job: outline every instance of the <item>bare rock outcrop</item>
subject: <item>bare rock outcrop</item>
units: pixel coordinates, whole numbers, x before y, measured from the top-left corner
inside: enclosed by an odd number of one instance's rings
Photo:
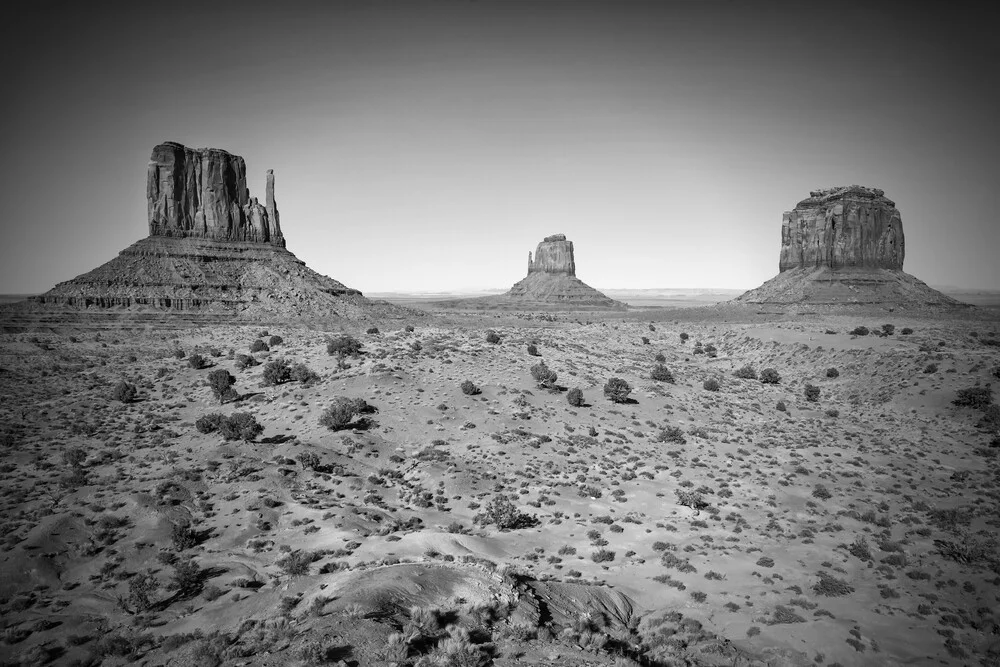
[[[243,158],[220,149],[210,148],[193,149],[174,142],[164,142],[153,149],[147,172],[147,190],[149,235],[154,236],[206,238],[220,241],[255,242],[284,247],[285,241],[280,228],[274,197],[274,178],[272,170],[267,173],[266,207],[250,196],[246,181],[246,166]]]
[[[855,185],[812,191],[810,197],[799,202],[794,210],[784,213],[782,225],[782,241],[779,264],[780,271],[799,268],[824,267],[835,269],[846,267],[860,267],[902,270],[905,251],[905,245],[901,218],[894,202],[885,197],[882,190]]]
[[[813,191],[791,211],[784,213],[782,223],[779,274],[759,287],[740,296],[734,302],[741,303],[790,305],[794,304],[840,306],[876,306],[885,308],[965,305],[931,288],[902,270],[905,253],[904,237],[901,216],[894,203],[879,189],[854,185]]]

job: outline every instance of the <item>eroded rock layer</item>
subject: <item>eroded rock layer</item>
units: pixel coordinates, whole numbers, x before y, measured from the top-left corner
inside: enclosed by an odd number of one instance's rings
[[[894,202],[886,198],[882,190],[853,185],[814,191],[791,211],[784,213],[782,225],[782,241],[779,264],[780,271],[798,268],[826,267],[830,268],[861,267],[902,270],[905,250],[901,218]]]

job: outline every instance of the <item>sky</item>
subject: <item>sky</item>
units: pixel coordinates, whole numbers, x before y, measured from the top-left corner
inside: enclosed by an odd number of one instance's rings
[[[930,284],[1000,290],[1000,225],[996,219],[1000,133],[1000,46],[986,17],[959,2],[926,16],[912,3],[718,2],[536,1],[213,3],[54,3],[16,2],[0,28],[5,66],[0,263],[0,294],[35,294],[96,267],[148,233],[144,182],[151,149],[162,141],[221,148],[246,158],[251,195],[264,199],[265,171],[275,170],[275,192],[288,248],[312,268],[364,292],[460,291],[507,288],[526,274],[527,254],[547,235],[562,233],[575,243],[578,278],[598,288],[753,288],[777,273],[782,214],[815,189],[856,183],[881,188],[901,212],[906,240],[905,270]]]

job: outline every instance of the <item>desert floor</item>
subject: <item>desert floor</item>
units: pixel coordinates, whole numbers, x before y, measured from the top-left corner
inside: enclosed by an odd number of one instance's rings
[[[891,314],[713,317],[698,311],[655,310],[623,316],[458,314],[337,330],[265,325],[172,331],[78,330],[0,335],[0,420],[2,543],[0,547],[1,659],[7,664],[629,665],[1000,665],[1000,442],[995,411],[953,405],[959,390],[1000,382],[1000,316],[993,310],[959,320]],[[199,430],[195,422],[211,413],[250,413],[264,429],[249,442]],[[334,431],[319,422],[338,397],[362,399],[372,408]],[[264,369],[278,358],[309,367],[319,379],[266,385]],[[206,382],[220,368],[234,375],[237,398],[220,403]],[[363,344],[359,356],[328,354],[327,343],[345,332]],[[733,376],[746,365],[777,370],[777,385]],[[602,389],[615,376],[632,387],[625,402],[612,402]],[[552,387],[539,387],[530,370],[542,361],[557,376]],[[261,364],[238,371],[235,357],[280,336],[253,356]],[[122,380],[138,388],[133,401],[114,400]],[[651,379],[659,354],[674,382]],[[859,324],[878,331],[892,323],[891,335],[850,335]],[[566,398],[570,389],[581,388],[585,404],[574,408]],[[191,367],[194,354],[205,356],[207,368]],[[818,399],[807,401],[806,385],[818,387]],[[482,393],[462,392],[467,379]]]

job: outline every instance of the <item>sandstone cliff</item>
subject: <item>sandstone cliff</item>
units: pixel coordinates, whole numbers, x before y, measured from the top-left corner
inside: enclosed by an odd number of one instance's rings
[[[901,218],[894,202],[886,198],[882,190],[853,185],[810,192],[811,196],[799,202],[795,209],[784,214],[782,225],[782,241],[779,263],[780,272],[796,268],[825,267],[836,269],[843,267],[860,267],[902,270],[905,250]]]
[[[274,197],[274,178],[272,170],[267,173],[266,206],[260,204],[257,198],[251,198],[246,183],[246,167],[243,158],[215,148],[192,149],[174,142],[166,142],[154,147],[147,171],[147,190],[149,234],[155,236],[205,238],[222,241],[258,242],[284,247],[285,241],[281,233]]]

